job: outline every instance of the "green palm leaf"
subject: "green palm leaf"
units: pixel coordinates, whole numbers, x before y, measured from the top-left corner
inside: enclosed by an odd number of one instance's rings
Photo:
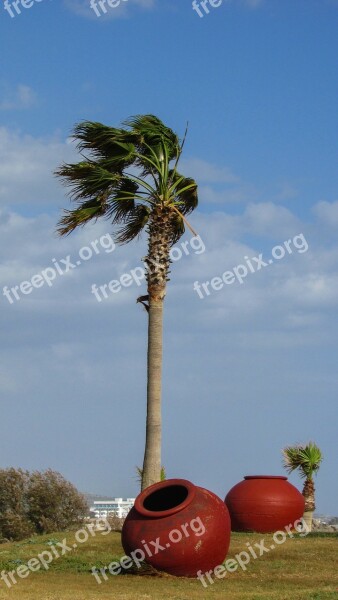
[[[129,211],[126,215],[124,219],[125,225],[119,229],[116,235],[116,242],[119,244],[123,244],[127,243],[131,241],[140,235],[143,229],[146,225],[149,219],[150,212],[150,208],[144,205],[140,204],[134,207],[134,209]]]
[[[293,472],[294,470],[298,470],[302,478],[308,479],[312,479],[314,475],[318,472],[321,463],[323,459],[322,453],[319,447],[311,441],[306,445],[289,446],[283,449],[283,462],[284,466],[289,473]]]
[[[83,226],[92,219],[96,219],[105,214],[105,199],[97,197],[99,198],[83,202],[76,210],[64,210],[63,216],[59,221],[57,228],[57,233],[60,235],[67,235],[77,228]]]
[[[131,164],[134,159],[135,146],[133,140],[137,141],[137,136],[128,131],[107,126],[97,122],[92,122],[84,121],[75,126],[73,132],[73,136],[77,141],[77,148],[82,152],[87,150],[98,159],[103,159],[114,160],[118,163],[125,165],[127,163]]]
[[[117,172],[113,173],[104,168],[99,162],[84,161],[74,164],[63,164],[55,173],[64,183],[70,187],[69,197],[75,202],[87,198],[95,199],[99,195],[112,191],[117,187],[121,179],[121,174]]]
[[[186,215],[190,213],[196,208],[198,204],[198,200],[197,185],[194,179],[185,177],[179,173],[175,170],[169,170],[169,178],[172,182],[172,190],[175,197],[176,203],[178,208],[183,215]]]
[[[163,143],[168,150],[169,161],[176,158],[180,151],[180,146],[179,139],[177,136],[171,129],[164,125],[162,121],[153,115],[136,115],[124,121],[123,124],[130,127],[133,133],[139,136],[137,145],[139,150],[142,154],[148,155],[150,147],[155,152],[156,156],[161,157],[163,154]]]

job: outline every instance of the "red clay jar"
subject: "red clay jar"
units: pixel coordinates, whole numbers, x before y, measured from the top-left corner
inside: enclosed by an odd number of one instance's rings
[[[198,570],[205,572],[222,563],[226,556],[230,541],[231,525],[228,510],[220,498],[211,492],[184,479],[170,479],[148,487],[136,498],[135,505],[126,518],[122,532],[122,545],[127,555],[141,557],[140,550],[144,555],[145,561],[157,569],[177,576],[196,577]]]
[[[301,493],[291,484],[287,481],[287,477],[281,476],[246,476],[243,481],[234,486],[226,496],[225,503],[228,508],[231,519],[232,531],[252,531],[266,533],[284,529],[287,525],[292,525],[303,516],[305,500]]]

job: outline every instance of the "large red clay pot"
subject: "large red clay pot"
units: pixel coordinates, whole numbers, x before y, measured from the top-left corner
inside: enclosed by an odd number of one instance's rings
[[[195,577],[198,571],[205,572],[222,563],[229,549],[231,526],[229,514],[224,502],[213,493],[186,480],[180,479],[171,479],[153,485],[147,488],[136,498],[135,505],[126,518],[122,532],[122,545],[127,555],[133,558],[133,553],[141,550],[147,563],[159,570],[176,576]],[[140,551],[134,555],[141,558]]]
[[[265,533],[281,530],[301,518],[304,512],[304,497],[294,486],[287,481],[287,477],[281,476],[246,476],[243,481],[234,486],[226,496],[225,503],[228,508],[231,517],[232,531],[253,531]]]

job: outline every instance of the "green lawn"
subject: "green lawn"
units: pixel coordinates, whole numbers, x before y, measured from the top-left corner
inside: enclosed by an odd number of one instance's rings
[[[48,570],[29,572],[28,577],[19,579],[17,584],[8,589],[4,581],[0,581],[0,599],[45,600],[97,600],[101,599],[132,600],[189,600],[210,598],[216,600],[338,600],[338,534],[312,534],[306,537],[291,539],[248,564],[246,572],[240,569],[233,573],[227,573],[225,578],[205,588],[196,580],[165,576],[161,577],[136,574],[109,576],[108,580],[99,585],[90,571],[92,566],[102,567],[124,555],[120,542],[120,533],[111,533],[105,536],[97,532],[96,535],[51,563]],[[67,546],[71,547],[75,541],[73,532],[65,534],[55,534],[38,537],[21,543],[7,543],[0,545],[0,570],[14,571],[42,552],[51,550],[51,544],[67,539]],[[253,546],[264,538],[267,548],[272,544],[272,536],[259,534],[233,534],[228,559],[247,549],[247,541]]]

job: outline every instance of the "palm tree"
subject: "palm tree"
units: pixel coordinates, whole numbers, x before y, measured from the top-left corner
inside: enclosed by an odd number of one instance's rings
[[[285,469],[290,473],[297,469],[300,474],[301,478],[305,479],[303,490],[303,495],[305,499],[305,506],[304,519],[310,532],[312,529],[313,514],[315,510],[315,495],[314,476],[318,471],[323,458],[321,451],[317,445],[310,441],[307,445],[290,446],[283,449],[283,462]]]
[[[125,244],[136,238],[145,230],[148,237],[148,253],[144,260],[146,267],[147,294],[136,299],[146,307],[148,317],[147,393],[146,441],[142,474],[142,489],[161,480],[161,397],[163,306],[170,269],[170,249],[183,235],[186,224],[196,236],[186,219],[186,215],[192,212],[198,204],[197,185],[193,179],[181,175],[177,169],[187,131],[182,143],[174,132],[154,115],[139,115],[127,119],[119,129],[96,122],[84,121],[74,126],[73,135],[83,159],[76,164],[63,164],[55,173],[70,189],[70,197],[75,203],[75,209],[65,210],[58,224],[58,235],[67,235],[77,228],[101,217],[108,219],[115,227],[114,235],[116,244]]]

